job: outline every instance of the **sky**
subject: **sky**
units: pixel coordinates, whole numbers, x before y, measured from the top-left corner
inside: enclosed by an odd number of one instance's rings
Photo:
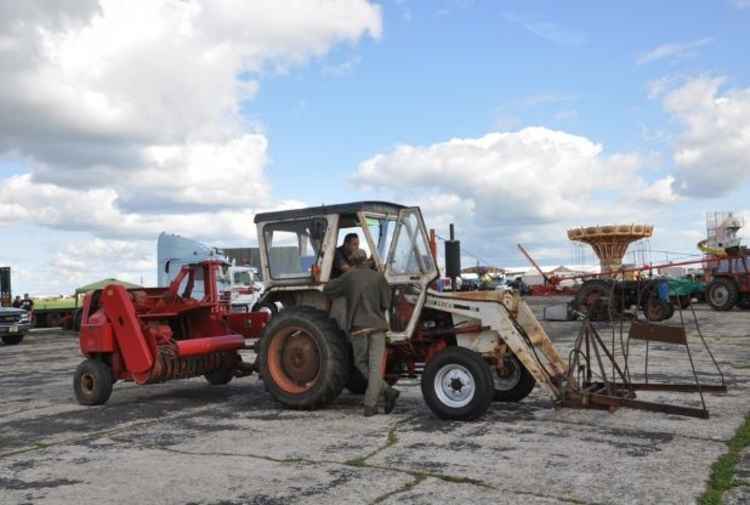
[[[149,284],[154,283],[156,236],[164,230],[223,247],[257,244],[253,215],[259,211],[380,198],[421,207],[428,225],[444,236],[454,221],[467,260],[512,267],[527,264],[514,245],[521,242],[543,264],[571,263],[575,251],[564,231],[576,226],[618,223],[653,223],[652,260],[665,259],[657,251],[696,255],[707,212],[732,211],[750,218],[750,69],[746,55],[750,42],[750,1],[733,0],[669,3],[637,2],[504,2],[473,0],[284,0],[247,2],[242,0],[30,0],[23,2],[0,0],[0,264],[12,266],[14,292],[54,296],[107,276]]]

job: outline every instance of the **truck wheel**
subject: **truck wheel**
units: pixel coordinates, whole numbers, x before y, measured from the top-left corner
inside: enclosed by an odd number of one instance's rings
[[[209,384],[216,386],[228,384],[232,380],[233,376],[232,370],[228,368],[217,368],[205,374],[204,373],[204,377]]]
[[[531,393],[536,383],[533,377],[514,355],[509,355],[505,361],[502,373],[496,369],[492,370],[494,393],[494,401],[509,402],[518,402],[522,400]]]
[[[706,293],[706,297],[709,305],[718,311],[729,311],[736,305],[738,298],[738,291],[736,283],[730,279],[719,277],[712,281],[707,288]]]
[[[272,396],[283,405],[295,409],[313,409],[327,404],[336,399],[343,389],[349,377],[351,365],[345,336],[326,312],[310,307],[287,307],[271,319],[263,331],[259,358],[261,375]]]
[[[20,344],[23,339],[25,335],[22,333],[17,334],[9,334],[1,336],[2,342],[6,345],[16,345]]]
[[[574,299],[574,309],[579,312],[588,315],[590,320],[595,321],[605,321],[609,319],[610,295],[612,288],[611,284],[606,281],[598,279],[586,281],[578,290]],[[613,303],[613,313],[617,313],[620,307]]]
[[[75,395],[78,402],[82,405],[100,405],[106,403],[112,392],[113,384],[113,380],[111,368],[105,363],[101,361],[92,359],[85,359],[78,367],[75,372],[73,383]]]
[[[425,401],[436,416],[442,419],[469,421],[476,419],[485,414],[493,398],[494,390],[492,374],[489,366],[480,354],[465,348],[457,347],[449,347],[436,355],[425,367],[421,381],[421,387]]]

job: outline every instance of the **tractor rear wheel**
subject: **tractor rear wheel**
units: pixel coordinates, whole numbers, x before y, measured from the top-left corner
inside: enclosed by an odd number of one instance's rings
[[[217,368],[203,375],[208,383],[215,386],[228,384],[232,380],[233,376],[232,370],[228,368]]]
[[[738,290],[737,285],[734,280],[722,277],[717,277],[708,286],[706,292],[706,297],[709,304],[717,311],[729,311],[736,305],[738,298]]]
[[[2,342],[6,345],[16,345],[20,344],[24,337],[24,333],[19,333],[17,334],[7,334],[2,336]]]
[[[536,383],[535,379],[521,363],[516,356],[510,354],[506,357],[502,371],[496,368],[492,371],[494,392],[494,401],[509,402],[518,402],[522,400],[531,393]]]
[[[110,367],[102,361],[91,359],[85,359],[78,367],[75,372],[73,383],[75,395],[78,402],[82,405],[100,405],[106,403],[112,393],[113,381],[112,371]]]
[[[488,364],[480,354],[465,348],[457,347],[450,347],[436,354],[426,365],[421,380],[421,389],[426,403],[438,418],[452,420],[474,420],[485,414],[493,398],[494,390],[492,373]]]
[[[585,282],[578,290],[574,299],[574,309],[579,312],[588,315],[589,319],[593,321],[605,321],[610,319],[610,309],[611,307],[613,314],[619,313],[620,308],[615,295],[611,301],[610,296],[612,293],[612,284],[604,280],[598,279],[594,279]]]
[[[349,378],[351,365],[347,348],[348,343],[343,333],[325,311],[309,307],[287,307],[274,316],[264,329],[260,349],[260,372],[268,390],[277,401],[290,408],[297,409],[313,409],[327,404],[336,399],[343,389]]]

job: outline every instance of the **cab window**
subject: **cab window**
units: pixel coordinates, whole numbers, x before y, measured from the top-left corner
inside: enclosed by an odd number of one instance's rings
[[[264,228],[264,235],[271,278],[276,279],[290,279],[311,277],[312,267],[317,263],[327,226],[326,220],[322,218],[314,218],[312,219],[268,224]]]

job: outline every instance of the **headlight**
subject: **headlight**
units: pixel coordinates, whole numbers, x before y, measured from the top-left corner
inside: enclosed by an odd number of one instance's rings
[[[23,322],[22,323],[26,322],[30,322],[31,317],[29,313],[26,313],[20,316],[19,322]]]

